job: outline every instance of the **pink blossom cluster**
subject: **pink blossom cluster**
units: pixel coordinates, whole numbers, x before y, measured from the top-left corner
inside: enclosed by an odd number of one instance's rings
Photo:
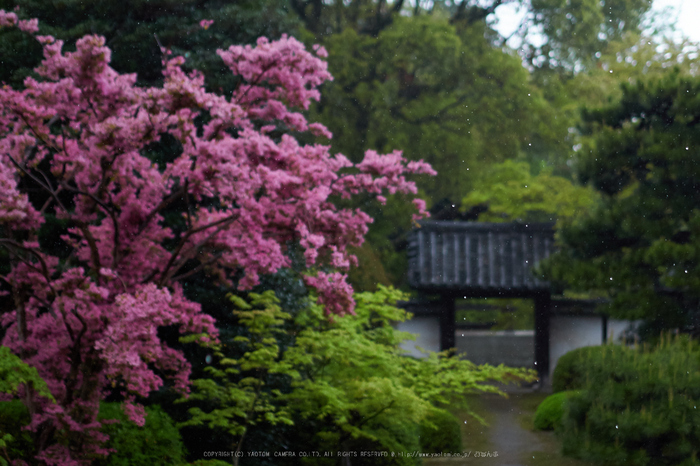
[[[0,279],[0,292],[13,300],[14,309],[0,318],[6,332],[3,343],[40,371],[57,401],[55,405],[25,393],[38,441],[39,459],[50,465],[83,465],[96,455],[106,455],[96,416],[98,403],[110,390],[119,389],[127,398],[126,410],[135,422],[143,422],[143,411],[136,402],[164,384],[161,376],[167,375],[175,388],[186,394],[190,367],[183,354],[165,345],[157,336],[158,326],[179,326],[182,333],[201,335],[203,342],[217,339],[214,321],[184,296],[180,281],[201,271],[230,286],[237,274],[241,290],[257,285],[260,276],[290,265],[285,248],[290,240],[300,243],[311,272],[306,279],[330,312],[340,314],[353,311],[352,291],[343,272],[356,261],[347,248],[361,245],[371,218],[359,210],[336,208],[330,196],[348,197],[370,192],[383,202],[383,193],[416,193],[416,186],[404,176],[410,173],[435,173],[423,162],[406,162],[398,151],[384,156],[368,150],[364,161],[354,167],[343,154],[331,155],[329,145],[301,145],[288,132],[308,131],[327,138],[332,136],[322,124],[308,123],[301,111],[320,96],[318,87],[330,78],[321,46],[311,53],[297,40],[286,37],[274,42],[261,38],[256,46],[234,46],[218,52],[229,69],[243,81],[230,98],[205,91],[202,73],[182,71],[182,56],[164,62],[164,87],[136,88],[136,75],[121,75],[109,66],[111,53],[101,36],[85,36],[77,42],[76,52],[63,53],[62,42],[48,36],[35,36],[44,46],[44,60],[36,70],[42,80],[26,78],[24,90],[0,87],[0,245],[11,254],[11,271]],[[41,248],[37,233],[49,214],[69,225],[62,239],[70,247],[68,258],[61,261]],[[158,165],[146,156],[147,148],[169,134],[182,147],[170,163]],[[18,27],[30,34],[39,30],[35,20],[20,22],[15,14],[0,10],[0,27]],[[176,208],[180,211],[185,230],[175,232],[164,222],[163,211]],[[419,216],[427,215],[423,201],[415,200]],[[204,125],[195,121],[206,114]]]

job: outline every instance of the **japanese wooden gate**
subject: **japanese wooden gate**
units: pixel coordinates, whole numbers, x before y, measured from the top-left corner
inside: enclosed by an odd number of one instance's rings
[[[553,223],[490,223],[433,221],[424,223],[410,234],[408,249],[408,280],[412,288],[430,295],[438,295],[440,304],[440,349],[455,347],[455,299],[460,297],[497,298],[527,298],[535,300],[535,364],[541,376],[549,373],[549,328],[551,293],[549,284],[534,273],[533,268],[554,250],[554,237]]]

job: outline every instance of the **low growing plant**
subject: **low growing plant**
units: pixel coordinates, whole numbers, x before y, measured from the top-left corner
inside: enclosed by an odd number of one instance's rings
[[[700,346],[686,337],[664,337],[656,347],[630,347],[608,345],[582,359],[584,389],[579,396],[570,399],[561,429],[565,453],[610,465],[643,465],[648,466],[699,465],[698,454],[700,450]]]
[[[540,430],[553,430],[560,424],[564,415],[567,403],[571,397],[579,396],[581,391],[564,391],[552,394],[543,400],[537,408],[533,421],[535,429]]]
[[[582,388],[585,383],[585,379],[586,363],[590,355],[594,355],[607,350],[605,346],[587,346],[575,349],[565,354],[558,359],[557,363],[552,375],[552,390],[555,393],[567,390],[576,390]]]

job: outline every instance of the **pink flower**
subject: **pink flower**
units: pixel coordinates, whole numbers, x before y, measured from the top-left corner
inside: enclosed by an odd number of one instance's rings
[[[39,430],[51,426],[68,434],[45,446],[37,457],[50,465],[89,464],[88,458],[106,454],[96,415],[99,402],[109,390],[119,390],[126,398],[125,412],[136,422],[144,421],[139,400],[165,384],[164,376],[180,393],[187,393],[190,365],[181,352],[167,346],[158,336],[158,327],[173,326],[207,345],[217,340],[213,318],[202,313],[201,306],[185,297],[181,283],[194,273],[205,273],[223,285],[250,289],[261,277],[291,265],[286,246],[294,241],[302,247],[308,266],[323,270],[305,278],[329,315],[354,312],[353,291],[342,272],[358,261],[348,250],[361,245],[373,219],[359,209],[340,208],[331,200],[369,193],[383,203],[388,193],[416,194],[417,187],[406,175],[435,173],[425,162],[407,162],[398,151],[383,155],[371,150],[357,166],[325,144],[303,145],[284,131],[306,132],[329,139],[332,135],[321,123],[308,123],[302,111],[320,97],[319,86],[332,78],[322,57],[327,54],[321,46],[311,54],[298,40],[284,36],[276,42],[260,38],[256,46],[234,46],[218,52],[225,65],[243,81],[230,98],[207,92],[201,72],[184,72],[182,56],[165,60],[164,85],[157,88],[136,87],[136,75],[122,75],[110,67],[111,51],[100,36],[86,36],[77,41],[75,52],[63,52],[63,43],[49,36],[35,36],[44,49],[44,59],[36,71],[42,79],[27,78],[22,90],[0,87],[0,223],[1,247],[10,251],[9,272],[0,283],[0,296],[11,294],[22,302],[0,317],[4,331],[3,343],[40,371],[57,403],[29,396],[34,414],[29,428]],[[37,234],[47,214],[70,225],[61,238],[71,257],[69,262],[41,249]],[[159,166],[146,156],[148,147],[165,135],[179,142],[182,150],[174,160]],[[36,20],[19,21],[16,14],[0,10],[0,27],[17,27],[33,35],[39,29]],[[164,219],[164,212],[180,207],[182,229],[174,233]],[[29,190],[43,190],[43,207],[29,202]],[[416,198],[417,217],[427,216],[424,202]],[[207,29],[214,21],[204,19],[199,25]],[[52,182],[32,183],[33,178]]]

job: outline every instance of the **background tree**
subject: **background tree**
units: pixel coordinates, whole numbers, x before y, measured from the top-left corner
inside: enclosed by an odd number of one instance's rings
[[[353,160],[361,155],[363,144],[386,148],[403,147],[408,158],[426,157],[440,175],[421,184],[435,218],[459,218],[459,203],[474,187],[474,175],[492,164],[519,157],[532,165],[535,173],[549,165],[555,174],[571,178],[569,155],[577,141],[569,129],[577,125],[580,101],[565,85],[575,70],[594,69],[595,52],[608,42],[638,32],[644,13],[650,8],[651,0],[618,1],[613,8],[595,0],[574,2],[542,1],[537,2],[475,1],[338,1],[294,0],[292,6],[307,31],[306,40],[320,40],[331,52],[330,68],[336,78],[316,108],[319,117],[336,136],[337,148]],[[369,259],[352,279],[372,289],[374,281],[401,284],[406,265],[402,250],[409,225],[402,214],[402,202],[391,202],[371,212],[375,220],[361,255]],[[505,45],[506,39],[492,29],[493,13],[505,3],[517,3],[528,11],[518,33],[522,46],[520,55]],[[547,44],[535,47],[527,34],[534,30],[545,31]],[[527,61],[533,73],[521,67]]]
[[[120,73],[137,73],[139,85],[151,85],[163,83],[161,45],[188,59],[184,69],[198,69],[207,76],[206,85],[209,90],[230,93],[238,82],[222,64],[215,51],[220,48],[224,49],[234,44],[254,43],[260,36],[276,39],[295,30],[297,22],[294,16],[289,14],[284,0],[238,0],[234,2],[219,0],[164,0],[103,2],[98,0],[0,0],[0,8],[10,11],[19,6],[18,13],[24,18],[37,18],[42,25],[42,33],[51,35],[66,42],[66,49],[71,51],[77,40],[87,34],[98,34],[105,37],[107,46],[113,51],[111,66]],[[0,75],[0,79],[17,86],[41,60],[41,48],[25,36],[11,30],[1,32],[0,49],[4,62]],[[216,21],[206,28],[199,27],[199,21],[213,17]]]
[[[700,83],[696,78],[682,77],[677,70],[659,79],[622,86],[622,99],[601,109],[587,112],[585,131],[590,137],[577,155],[577,168],[581,181],[600,193],[602,200],[591,212],[580,216],[559,231],[559,240],[562,250],[547,263],[544,269],[550,279],[557,280],[576,290],[597,290],[612,299],[607,309],[615,317],[645,320],[647,330],[656,334],[660,329],[677,328],[697,332],[698,327],[699,233],[698,206],[700,189],[700,169],[698,163],[700,109],[698,102]]]
[[[330,55],[329,67],[335,70],[335,78],[312,114],[329,127],[337,142],[335,148],[353,160],[359,160],[365,145],[391,150],[402,147],[406,157],[413,160],[424,159],[435,165],[439,178],[421,180],[421,188],[431,204],[459,204],[463,196],[473,188],[474,177],[487,165],[523,154],[529,154],[533,158],[564,151],[568,125],[553,123],[552,111],[537,89],[530,84],[528,75],[517,56],[493,47],[486,38],[483,26],[460,30],[446,19],[434,16],[419,16],[408,18],[398,18],[375,37],[359,34],[351,28],[325,39]],[[383,266],[390,280],[400,280],[405,270],[405,261],[396,251],[404,240],[404,233],[412,227],[405,216],[406,203],[399,198],[369,210],[375,221],[368,237],[367,256],[376,255],[380,259],[359,270],[363,275]]]
[[[580,186],[565,178],[552,175],[552,169],[546,169],[533,177],[529,163],[508,160],[500,164],[494,164],[476,181],[474,190],[464,198],[462,203],[465,210],[477,210],[479,221],[498,222],[544,222],[567,221],[592,208],[595,204],[597,197],[594,191]]]

